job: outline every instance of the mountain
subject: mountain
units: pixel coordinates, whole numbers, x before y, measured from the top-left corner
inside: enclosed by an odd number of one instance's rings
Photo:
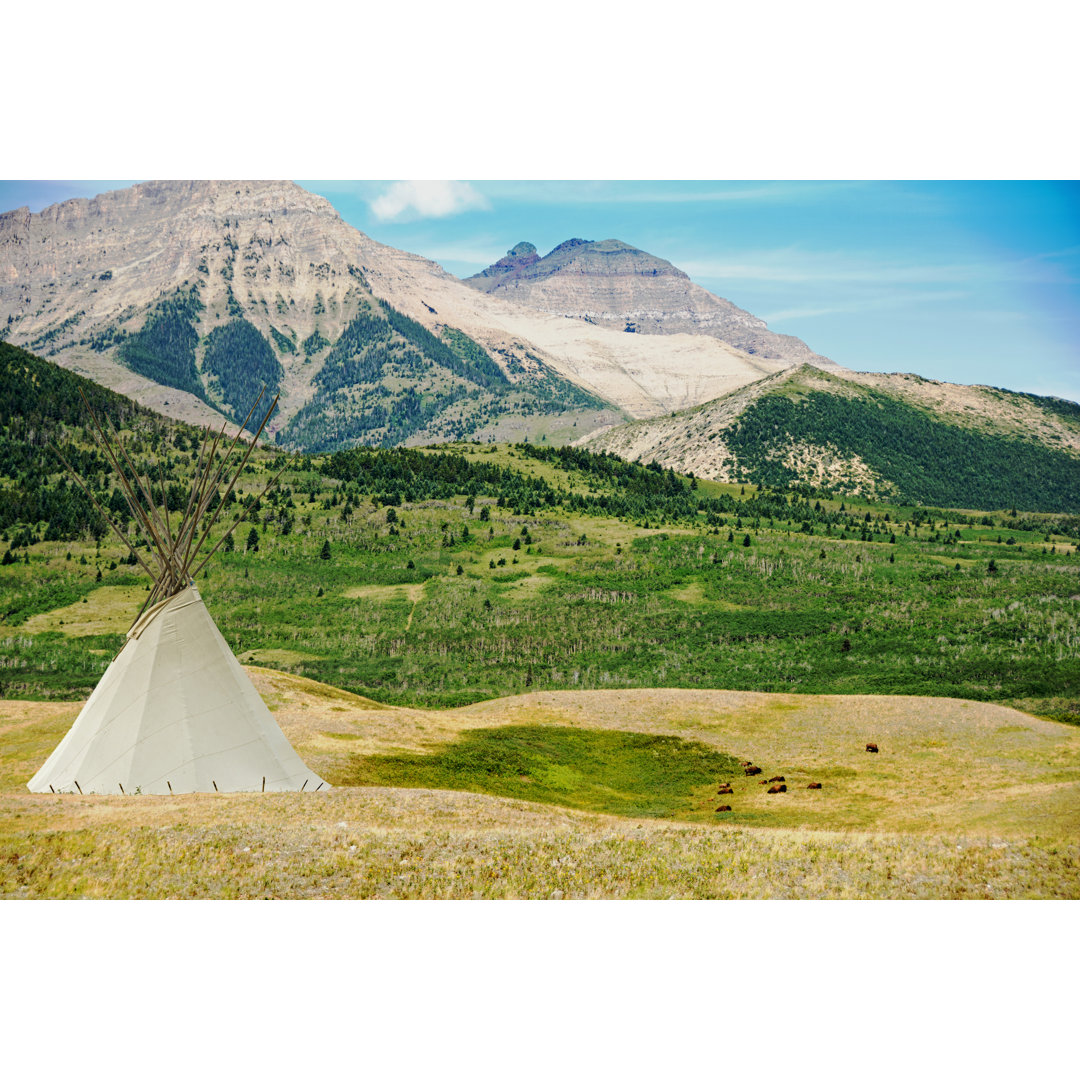
[[[818,355],[798,338],[770,332],[765,322],[699,286],[670,262],[614,239],[595,242],[571,238],[541,258],[532,243],[520,243],[493,265],[464,281],[473,288],[546,313],[569,316],[628,332],[644,334],[690,334],[711,336],[752,356],[792,363],[811,363],[834,368],[832,362]]]
[[[329,203],[292,183],[271,181],[148,182],[93,198],[68,200],[35,214],[24,208],[0,215],[0,336],[169,415],[202,423],[241,417],[254,386],[266,385],[282,395],[270,432],[284,447],[316,449],[359,443],[429,442],[462,437],[564,441],[623,419],[654,416],[697,404],[787,366],[789,361],[750,354],[709,336],[637,334],[538,311],[470,288],[427,259],[380,244],[345,223]]]
[[[1080,404],[982,386],[957,386],[907,374],[835,373],[804,365],[767,377],[703,405],[662,418],[634,422],[578,440],[592,451],[606,450],[632,461],[651,462],[704,478],[786,487],[793,483],[807,483],[846,495],[864,495],[936,506],[1080,513]]]
[[[428,329],[375,295],[364,276],[372,243],[343,223],[327,202],[291,184],[231,182],[147,183],[87,200],[72,200],[33,215],[25,209],[0,216],[0,319],[5,337],[174,417],[203,422],[226,416],[240,421],[257,387],[281,394],[281,407],[269,431],[284,446],[317,450],[360,442],[436,441],[465,435],[521,437],[536,429],[576,433],[619,418],[620,410],[564,378],[540,357],[496,356],[441,321]]]

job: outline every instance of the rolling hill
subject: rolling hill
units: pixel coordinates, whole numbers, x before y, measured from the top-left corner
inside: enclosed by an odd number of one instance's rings
[[[662,418],[638,421],[580,439],[586,447],[712,479],[773,485],[807,484],[845,495],[860,495],[943,507],[1004,508],[1075,513],[1080,511],[1080,406],[1067,401],[992,388],[941,383],[915,376],[831,371],[804,365],[778,373],[700,406]]]

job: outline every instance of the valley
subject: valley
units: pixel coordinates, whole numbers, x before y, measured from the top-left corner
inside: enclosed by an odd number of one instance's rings
[[[8,896],[677,897],[1078,897],[1080,889],[1080,406],[1058,398],[845,369],[693,283],[670,263],[618,241],[567,241],[542,258],[529,243],[465,282],[423,258],[376,243],[294,184],[156,183],[0,219],[0,626],[0,893]],[[241,523],[196,583],[219,629],[303,759],[334,786],[313,796],[32,796],[24,789],[117,653],[150,586],[56,457],[57,449],[126,531],[133,516],[89,427],[82,395],[117,429],[162,508],[180,514],[207,425],[233,432],[259,385],[281,404],[207,540]],[[743,770],[749,760],[786,789],[773,791]]]

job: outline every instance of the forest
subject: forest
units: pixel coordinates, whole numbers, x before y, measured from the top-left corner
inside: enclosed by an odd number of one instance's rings
[[[269,343],[255,327],[243,318],[237,318],[212,330],[206,339],[202,369],[216,380],[227,415],[240,424],[253,404],[253,397],[261,389],[266,389],[266,400],[270,401],[278,392],[283,372],[281,365]],[[258,431],[261,415],[248,420],[247,427],[253,432]]]

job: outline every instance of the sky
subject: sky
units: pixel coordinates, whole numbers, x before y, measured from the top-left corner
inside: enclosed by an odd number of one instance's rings
[[[827,181],[297,181],[329,200],[346,221],[381,242],[431,258],[459,277],[476,273],[525,239],[544,254],[568,238],[618,239],[672,262],[705,288],[764,319],[772,330],[800,337],[816,351],[851,369],[908,372],[946,381],[984,384],[1080,400],[1080,183],[1064,181],[831,182]],[[0,210],[28,204],[34,211],[56,201],[125,185],[123,181],[75,182],[0,182]]]

